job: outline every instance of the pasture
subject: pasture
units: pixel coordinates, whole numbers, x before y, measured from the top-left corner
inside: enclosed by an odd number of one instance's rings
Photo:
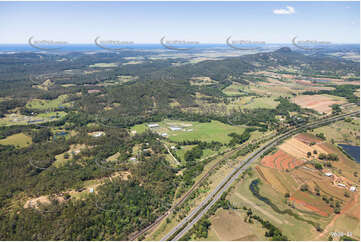
[[[88,66],[91,68],[104,68],[117,67],[118,65],[118,63],[96,63]]]
[[[235,188],[229,195],[229,199],[231,203],[239,208],[246,206],[247,208],[251,208],[254,213],[264,219],[269,221],[278,228],[287,236],[289,240],[309,240],[314,237],[316,237],[318,233],[313,226],[305,222],[299,220],[287,214],[276,213],[269,205],[255,197],[249,189],[250,182],[260,176],[256,172],[253,176],[235,184]],[[266,197],[272,201],[280,210],[291,209],[284,201],[283,194],[273,189],[271,185],[262,180],[262,184],[259,185],[261,195]],[[309,215],[305,214],[304,217],[309,219]]]
[[[153,128],[149,128],[147,123],[133,126],[131,129],[137,131],[137,133],[141,133],[148,129],[154,132],[161,134],[166,134],[170,141],[179,142],[187,140],[197,140],[210,142],[213,141],[217,141],[223,143],[227,143],[232,139],[227,135],[233,132],[240,134],[244,133],[245,127],[239,126],[233,126],[222,123],[218,121],[213,121],[205,123],[195,122],[182,121],[178,120],[165,120],[161,122],[156,123],[160,126]],[[179,130],[171,130],[171,127],[176,127],[181,129]]]
[[[1,139],[0,142],[1,145],[10,145],[17,146],[22,147],[20,148],[26,147],[32,144],[32,138],[22,133],[18,133],[7,137],[5,139]]]
[[[320,127],[316,129],[312,130],[311,134],[324,133],[328,142],[329,142],[333,139],[335,143],[344,143],[354,145],[360,145],[360,119],[358,118],[353,118],[350,122],[342,121],[335,122],[326,126]]]
[[[254,226],[244,221],[244,217],[246,216],[245,212],[241,213],[240,210],[229,210],[219,209],[213,217],[210,220],[212,224],[210,230],[214,232],[220,240],[225,241],[238,241],[247,239],[248,240],[262,240],[264,239],[263,235],[265,230],[260,226],[258,224]]]
[[[61,107],[61,106],[66,107],[70,106],[70,103],[66,103],[66,101],[68,97],[67,95],[62,95],[57,98],[52,100],[38,99],[33,99],[29,101],[26,105],[26,107],[31,109],[46,110],[53,109]]]

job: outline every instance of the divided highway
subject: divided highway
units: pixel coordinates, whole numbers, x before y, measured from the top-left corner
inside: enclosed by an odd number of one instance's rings
[[[358,111],[350,113],[337,116],[314,122],[314,123],[303,125],[294,129],[288,131],[280,135],[269,142],[257,150],[253,152],[230,173],[200,204],[176,226],[166,235],[160,241],[165,241],[171,239],[176,241],[183,237],[201,218],[219,199],[223,194],[241,174],[245,170],[255,161],[263,155],[267,151],[271,148],[276,145],[281,141],[295,134],[300,132],[306,128],[314,128],[320,125],[324,125],[333,122],[344,119],[345,117],[354,115],[358,115],[361,113]]]

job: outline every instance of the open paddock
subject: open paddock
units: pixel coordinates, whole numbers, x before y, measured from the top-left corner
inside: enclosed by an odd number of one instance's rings
[[[295,205],[300,207],[300,209],[304,209],[304,210],[313,212],[321,216],[327,217],[333,213],[333,209],[325,202],[321,199],[320,198],[310,194],[308,192],[296,191],[290,198],[291,203],[292,202],[296,204]]]
[[[252,225],[248,223],[244,222],[244,219],[240,217],[240,215],[235,211],[221,209],[217,211],[215,216],[211,220],[211,224],[212,222],[211,228],[215,233],[220,240],[227,241],[232,241],[237,240],[241,238],[248,237],[258,237],[253,232],[251,227]]]
[[[294,98],[294,103],[299,104],[302,108],[306,108],[313,109],[320,113],[330,113],[332,110],[331,105],[336,104],[342,104],[346,102],[346,100],[342,100],[338,97],[334,97],[329,95],[301,95]]]

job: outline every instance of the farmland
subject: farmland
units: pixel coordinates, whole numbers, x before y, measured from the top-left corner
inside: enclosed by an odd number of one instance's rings
[[[286,47],[243,52],[208,47],[201,50],[194,49],[186,53],[153,48],[112,52],[102,50],[65,52],[59,55],[41,52],[1,53],[0,59],[0,95],[0,155],[1,159],[0,180],[0,239],[5,240],[136,240],[159,240],[165,237],[196,209],[202,209],[198,214],[204,216],[199,223],[187,223],[193,226],[186,234],[178,233],[188,240],[274,240],[278,239],[301,240],[328,239],[329,232],[350,229],[354,238],[359,239],[359,164],[348,158],[337,145],[341,143],[359,145],[359,118],[352,117],[320,128],[306,129],[312,122],[331,121],[339,114],[350,116],[347,112],[358,108],[358,84],[359,67],[355,63],[335,58],[327,58],[321,53],[310,55]],[[208,210],[203,202],[209,200],[214,207]],[[304,132],[283,139],[290,132]],[[328,106],[339,102],[341,106]]]
[[[4,139],[0,139],[0,144],[3,145],[10,145],[17,146],[22,148],[31,145],[32,141],[31,137],[28,136],[22,133],[17,133],[19,134],[16,134],[9,136]]]
[[[300,95],[302,96],[297,96],[294,100],[294,102],[304,108],[314,109],[315,110],[320,113],[324,113],[329,114],[332,110],[331,106],[334,104],[341,104],[345,103],[345,100],[338,97],[335,97],[323,95]]]
[[[317,236],[317,232],[313,229],[311,225],[298,220],[293,217],[286,214],[280,214],[274,211],[272,208],[262,201],[258,200],[252,193],[249,188],[250,182],[257,178],[258,174],[257,173],[250,176],[240,182],[235,184],[235,189],[229,196],[228,200],[230,201],[232,205],[240,209],[244,206],[252,209],[254,213],[260,215],[264,219],[271,222],[272,224],[281,229],[281,230],[291,241],[294,237],[300,240],[307,240],[313,236]],[[275,191],[269,184],[263,182],[261,186],[261,193],[269,198],[272,198],[272,202],[276,203],[279,208],[284,210],[290,208],[284,202],[283,196],[279,196],[279,192]],[[251,226],[256,226],[252,224]]]
[[[245,212],[238,210],[227,210],[219,209],[213,218],[211,219],[212,225],[210,229],[212,231],[218,236],[218,240],[227,241],[259,240],[264,240],[263,234],[264,229],[260,225],[256,226],[252,226],[252,225],[244,221],[244,217],[246,216]]]
[[[262,183],[260,192],[266,197],[276,206],[280,209],[286,205],[301,214],[310,221],[320,224],[321,228],[325,228],[328,232],[333,231],[342,231],[346,229],[345,224],[349,224],[354,237],[359,239],[359,220],[357,220],[358,211],[351,216],[353,210],[359,211],[359,204],[355,203],[355,199],[359,198],[359,191],[351,192],[349,190],[353,185],[359,189],[359,178],[354,176],[354,172],[359,170],[359,164],[351,160],[342,153],[337,147],[322,140],[308,133],[297,135],[287,140],[277,147],[278,149],[261,159],[260,164],[255,166],[257,176],[261,179]],[[327,154],[336,154],[338,157],[338,161],[331,161],[331,165],[327,166],[325,160],[319,160],[317,155],[322,153]],[[311,229],[312,233],[308,233],[304,239],[311,240],[324,239],[328,236],[325,232],[317,235],[316,229]],[[295,234],[298,239],[301,235],[295,233],[299,232],[288,228],[283,224],[280,226],[291,239]],[[315,168],[315,163],[319,163],[323,166],[321,170]],[[294,160],[300,161],[297,166],[290,166]],[[281,196],[272,195],[273,193],[286,194],[284,198]],[[340,212],[335,212],[335,205],[340,206]],[[286,215],[280,214],[276,217],[282,217]],[[288,217],[286,221],[291,221]],[[263,212],[264,216],[268,213]],[[351,195],[345,196],[346,193]]]
[[[360,119],[358,118],[353,118],[347,121],[339,121],[334,123],[327,126],[322,127],[312,130],[312,134],[324,133],[329,144],[333,140],[334,143],[343,143],[355,145],[360,145]]]
[[[178,142],[188,140],[213,141],[217,141],[223,143],[227,143],[232,139],[227,135],[233,132],[240,134],[244,133],[245,128],[240,126],[233,126],[222,123],[218,121],[214,121],[205,123],[194,122],[190,122],[175,120],[166,120],[157,123],[160,127],[150,128],[154,131],[160,134],[166,134],[170,141]],[[131,128],[131,130],[135,130],[139,133],[143,132],[148,129],[147,124],[140,124],[142,125],[137,125]],[[178,127],[181,129],[175,131],[171,130],[170,127]]]
[[[62,95],[57,98],[52,100],[33,99],[27,103],[26,107],[28,108],[42,110],[46,110],[55,109],[61,107],[66,107],[71,105],[68,103],[66,103],[66,101],[68,97],[67,95]]]

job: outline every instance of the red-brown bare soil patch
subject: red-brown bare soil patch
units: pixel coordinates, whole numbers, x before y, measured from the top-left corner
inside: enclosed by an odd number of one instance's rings
[[[330,113],[332,110],[331,105],[336,104],[341,104],[345,102],[341,101],[333,100],[332,97],[325,96],[321,95],[300,95],[302,96],[298,96],[294,99],[295,103],[299,105],[304,108],[308,108],[313,109],[321,113]]]
[[[266,167],[275,168],[279,170],[285,171],[287,169],[289,170],[294,168],[297,166],[301,165],[305,162],[301,160],[294,157],[280,149],[275,153],[267,156],[266,156],[262,159],[261,164]]]

